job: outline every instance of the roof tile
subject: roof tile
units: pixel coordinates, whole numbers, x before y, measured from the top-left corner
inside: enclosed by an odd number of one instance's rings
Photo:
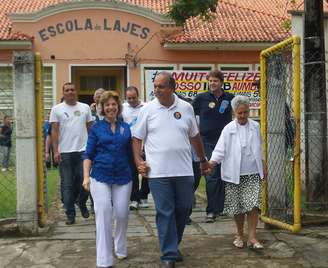
[[[184,25],[183,30],[180,34],[168,38],[164,41],[171,43],[235,42],[277,42],[287,37],[290,33],[282,28],[283,21],[289,18],[287,10],[303,8],[301,0],[297,0],[295,4],[291,5],[296,1],[290,0],[218,0],[218,7],[213,21],[203,21],[198,17],[188,19]],[[49,6],[64,2],[77,1],[75,0],[0,0],[0,7],[0,40],[27,40],[32,38],[22,33],[15,33],[11,32],[12,23],[7,15],[9,13],[29,13],[39,11]],[[163,14],[167,13],[174,0],[120,0],[123,2],[147,8],[157,13]]]

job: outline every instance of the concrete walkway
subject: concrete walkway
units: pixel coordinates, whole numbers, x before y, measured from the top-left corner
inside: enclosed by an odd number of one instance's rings
[[[307,228],[297,235],[278,230],[270,230],[264,229],[261,223],[258,228],[259,238],[265,245],[265,250],[258,252],[245,248],[240,250],[233,247],[232,242],[235,229],[232,220],[228,218],[219,218],[214,224],[204,223],[205,212],[205,205],[200,199],[192,215],[192,224],[187,227],[183,241],[181,245],[181,250],[185,258],[184,262],[176,264],[178,268],[194,267],[198,268],[207,267],[231,267],[235,268],[252,267],[328,267],[328,227]],[[81,267],[90,268],[95,268],[95,228],[93,216],[86,220],[79,216],[75,225],[65,226],[64,212],[60,209],[55,217],[55,221],[50,229],[38,237],[22,238],[12,238],[8,237],[0,238],[0,267],[9,268],[31,267],[50,268],[77,268]],[[159,250],[155,220],[154,204],[150,199],[150,208],[131,212],[128,231],[128,237],[129,255],[127,260],[116,261],[115,268],[124,268],[155,268],[159,267]]]

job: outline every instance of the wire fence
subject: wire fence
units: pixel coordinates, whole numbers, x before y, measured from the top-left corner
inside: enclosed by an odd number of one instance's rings
[[[16,150],[15,122],[14,111],[14,95],[13,84],[14,77],[12,64],[0,65],[0,222],[10,220],[16,220],[16,215],[17,197],[16,190],[16,158],[15,154]],[[40,114],[37,132],[38,139],[40,139],[41,152],[44,152],[47,131],[49,124],[44,123],[48,117],[50,109],[53,103],[53,72],[51,66],[40,66],[35,69],[36,71],[39,67],[40,81],[36,81],[36,89],[39,84],[38,94],[42,93],[39,103],[40,108],[36,108]],[[43,162],[43,170],[39,167],[35,167],[39,173],[38,178],[43,181],[39,182],[38,200],[38,213],[44,218],[44,214],[47,210],[47,177],[46,166],[50,167],[53,166],[53,161],[46,163],[44,153],[39,161]],[[5,135],[10,127],[12,133],[10,137]],[[4,117],[10,122],[4,128]]]
[[[328,61],[318,62],[318,58],[324,59],[319,55],[313,54],[305,61],[303,56],[295,55],[294,44],[290,43],[282,46],[277,45],[273,52],[267,53],[263,69],[265,82],[261,85],[265,85],[265,110],[260,112],[265,114],[264,121],[266,148],[266,154],[268,166],[268,178],[265,183],[264,194],[264,217],[267,222],[296,232],[295,224],[302,224],[324,222],[328,221],[328,177],[327,112],[327,81],[325,81],[324,68]],[[299,96],[296,90],[295,83],[300,83]],[[300,69],[294,69],[299,62]],[[296,76],[301,77],[297,82]],[[296,214],[301,212],[300,217]]]
[[[264,216],[271,220],[280,222],[282,226],[286,224],[291,227],[298,223],[295,219],[295,203],[297,202],[295,189],[297,182],[295,185],[295,154],[299,153],[294,149],[297,142],[296,129],[297,120],[294,118],[299,118],[299,114],[295,114],[295,75],[294,68],[297,63],[294,52],[294,42],[288,42],[283,45],[279,46],[266,56],[264,69],[265,73],[265,88],[263,93],[266,94],[265,99],[265,111],[260,111],[264,113],[262,125],[264,125],[265,139],[266,157],[268,168],[268,177],[265,184],[264,194],[265,203]],[[291,231],[294,228],[290,227]]]
[[[13,89],[12,66],[2,66],[0,74],[0,123],[0,145],[1,153],[0,157],[1,161],[0,182],[0,220],[5,219],[15,218],[16,214],[16,186],[15,151],[15,124],[14,111],[13,94],[12,87]],[[4,119],[8,122],[4,125]]]

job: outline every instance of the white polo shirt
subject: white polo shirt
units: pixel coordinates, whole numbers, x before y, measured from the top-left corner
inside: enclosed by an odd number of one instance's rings
[[[58,147],[59,153],[81,152],[85,150],[88,136],[86,124],[91,121],[92,121],[92,117],[90,107],[86,104],[78,102],[74,105],[69,105],[64,102],[56,105],[52,108],[49,119],[50,123],[57,122],[59,123],[59,143]]]
[[[129,103],[125,102],[122,106],[123,106],[122,115],[124,122],[125,122],[130,125],[132,135],[133,133],[135,124],[136,124],[139,113],[141,109],[145,104],[142,102],[139,103],[136,107],[132,107]]]
[[[197,125],[193,109],[191,105],[174,95],[175,100],[172,106],[168,108],[160,104],[156,98],[143,107],[140,112],[134,130],[133,136],[144,141],[145,145],[146,161],[150,167],[149,178],[168,177],[193,176],[191,149],[189,138],[197,135],[199,131]]]

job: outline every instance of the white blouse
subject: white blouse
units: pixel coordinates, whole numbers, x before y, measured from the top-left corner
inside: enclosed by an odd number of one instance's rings
[[[249,128],[249,124],[248,121],[245,125],[241,125],[237,122],[237,127],[238,131],[237,132],[239,136],[241,148],[241,158],[240,171],[240,175],[248,175],[258,173],[258,168],[254,154],[251,149],[251,144],[249,144],[250,140],[248,138],[249,134],[250,136]]]

